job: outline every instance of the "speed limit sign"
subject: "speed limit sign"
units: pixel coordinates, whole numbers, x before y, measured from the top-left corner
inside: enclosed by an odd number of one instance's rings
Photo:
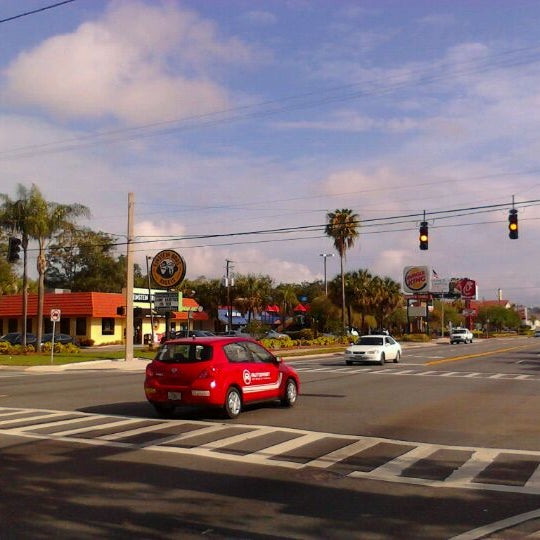
[[[51,309],[50,316],[50,320],[53,322],[59,322],[61,318],[61,310],[59,309]]]

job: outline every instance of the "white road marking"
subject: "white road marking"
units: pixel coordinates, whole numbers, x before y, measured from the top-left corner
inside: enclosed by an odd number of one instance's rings
[[[156,420],[151,425],[129,429],[133,425],[150,419],[63,411],[0,407],[0,434],[45,440],[54,440],[81,444],[119,447],[126,450],[167,452],[171,454],[208,457],[217,459],[262,465],[269,465],[297,470],[309,467],[330,470],[335,466],[349,477],[436,487],[496,491],[540,495],[540,451],[518,450],[441,445],[428,443],[310,431],[290,428],[231,423],[213,423],[191,420]],[[526,456],[528,461],[536,462],[538,466],[523,485],[512,485],[511,479],[504,478],[498,483],[491,480],[489,484],[483,484],[475,481],[484,470],[503,454],[508,453]],[[448,476],[438,480],[401,475],[405,470],[413,467],[418,461],[426,459],[440,451],[463,452],[471,456],[464,455],[463,463]],[[367,451],[376,459],[376,447],[380,444],[386,446],[395,445],[398,452],[402,446],[405,452],[368,472],[355,470],[356,455],[362,461],[362,452]],[[299,461],[293,456],[286,455],[318,442],[329,438],[343,441],[344,446],[309,460],[309,455]],[[236,452],[219,451],[227,447],[270,434],[268,445],[256,451]],[[146,433],[156,437],[152,441],[139,444],[119,441],[130,436]],[[202,436],[212,438],[213,433],[216,439],[193,446],[188,445],[190,440]],[[274,433],[291,434],[288,440],[273,444],[271,440]],[[43,433],[43,428],[69,425],[73,428],[51,433]],[[118,432],[100,436],[96,430],[118,428]],[[176,428],[190,430],[174,435],[169,434]],[[93,425],[81,426],[83,420],[91,420]],[[167,434],[159,434],[160,430],[171,427]],[[179,441],[186,441],[187,445],[173,445]],[[25,426],[17,427],[18,422],[24,422]],[[87,437],[76,437],[86,433]]]

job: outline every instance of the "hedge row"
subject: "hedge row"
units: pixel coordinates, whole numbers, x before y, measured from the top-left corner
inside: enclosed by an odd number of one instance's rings
[[[5,341],[0,341],[0,355],[22,355],[36,352],[34,345],[28,345],[24,346],[19,344],[17,345],[12,345]],[[59,343],[55,343],[54,348],[54,352],[57,353],[78,354],[80,351],[79,347],[73,344],[68,344],[64,345]],[[52,344],[49,342],[42,344],[41,353],[51,353]]]

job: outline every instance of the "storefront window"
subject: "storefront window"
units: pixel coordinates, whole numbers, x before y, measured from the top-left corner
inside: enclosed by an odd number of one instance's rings
[[[86,336],[87,334],[87,326],[86,322],[87,322],[85,317],[77,317],[76,320],[76,332],[75,332],[77,336]]]
[[[104,318],[106,317],[102,318],[102,335],[114,335],[114,318]]]
[[[61,318],[60,323],[60,331],[61,333],[70,334],[70,318],[65,317],[67,318]]]

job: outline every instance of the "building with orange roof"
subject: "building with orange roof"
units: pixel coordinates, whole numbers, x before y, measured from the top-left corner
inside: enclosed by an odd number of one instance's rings
[[[119,343],[124,342],[126,319],[125,312],[126,296],[120,293],[54,291],[45,293],[43,314],[44,312],[43,332],[48,333],[53,331],[52,311],[60,312],[60,321],[54,323],[55,333],[64,333],[77,337],[81,343],[92,341],[96,345]],[[154,294],[161,291],[150,291],[150,301],[147,289],[135,289],[133,301],[134,311],[134,343],[141,344],[153,336],[156,343],[165,332],[167,319],[171,331],[201,329],[208,325],[208,316],[193,298],[184,298],[182,293],[178,293],[178,308],[167,313],[154,310]],[[0,295],[0,336],[10,332],[22,332],[23,328],[22,312],[23,308],[23,295]],[[36,294],[29,294],[27,312],[27,332],[35,333],[37,326],[37,310],[38,298]]]

